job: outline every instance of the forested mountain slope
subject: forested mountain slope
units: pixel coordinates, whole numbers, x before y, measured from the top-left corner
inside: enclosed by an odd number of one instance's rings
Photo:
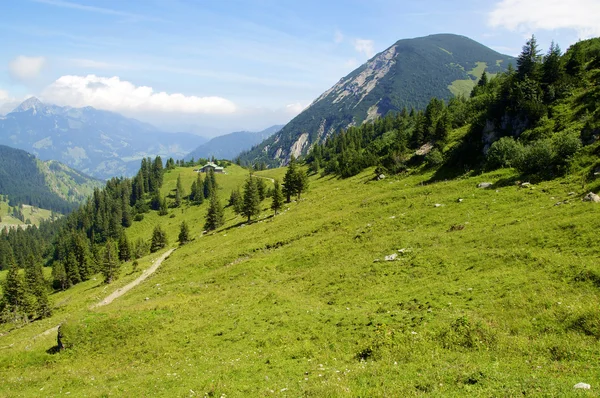
[[[79,206],[92,193],[93,189],[102,186],[101,182],[55,161],[42,162],[33,155],[21,150],[0,145],[0,194],[8,196],[10,206],[17,206],[21,204],[29,205],[62,213],[66,213]]]
[[[293,155],[297,157],[306,153],[312,144],[320,142],[340,129],[355,126],[394,111],[398,112],[405,108],[424,109],[432,97],[448,100],[458,94],[468,94],[483,71],[494,74],[505,71],[509,64],[514,61],[512,57],[500,54],[466,37],[449,34],[440,34],[420,38],[400,40],[342,79],[318,98],[305,110],[291,121],[278,133],[241,156],[242,160],[251,163],[265,161],[272,165],[284,163]]]

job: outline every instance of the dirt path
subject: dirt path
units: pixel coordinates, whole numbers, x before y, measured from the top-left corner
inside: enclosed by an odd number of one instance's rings
[[[157,270],[161,263],[176,249],[170,249],[153,262],[152,266],[143,271],[142,275],[141,275],[133,281],[123,287],[118,289],[100,302],[93,305],[89,308],[92,309],[109,304],[117,298],[123,295],[133,288],[138,285]],[[49,335],[58,331],[59,326],[55,326],[33,337],[33,340]],[[1,347],[0,348],[7,348],[11,346]]]
[[[141,275],[133,281],[123,287],[118,289],[104,299],[100,302],[90,307],[91,309],[110,304],[112,301],[126,293],[133,288],[138,285],[158,269],[161,264],[175,249],[171,249],[166,252],[160,257],[153,262],[152,266],[143,271],[142,275]]]
[[[267,177],[259,176],[252,174],[253,177],[258,178],[266,179],[272,182],[273,184],[275,181],[275,179]]]

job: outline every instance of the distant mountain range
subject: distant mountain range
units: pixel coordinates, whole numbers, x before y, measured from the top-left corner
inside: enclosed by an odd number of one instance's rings
[[[94,188],[99,188],[104,185],[101,181],[90,177],[63,164],[54,160],[46,161],[41,161],[33,155],[22,150],[0,145],[0,194],[7,195],[11,206],[24,204],[55,211],[62,213],[66,213],[78,206],[92,193]]]
[[[106,179],[116,176],[131,176],[139,169],[141,158],[159,155],[165,158],[171,157],[181,159],[193,148],[205,142],[205,137],[187,133],[165,133],[151,125],[111,112],[99,110],[89,107],[79,108],[63,107],[43,103],[33,96],[25,101],[12,111],[0,119],[0,143],[28,151],[43,160],[53,159],[98,178]]]
[[[238,156],[241,152],[249,150],[254,146],[281,130],[284,125],[275,125],[259,132],[248,132],[246,131],[236,132],[216,137],[201,145],[193,151],[186,155],[184,159],[187,160],[202,158],[209,158],[213,156],[218,159],[225,159],[232,160]]]
[[[241,156],[245,162],[253,163],[264,161],[272,165],[284,164],[293,153],[296,157],[306,153],[313,143],[321,141],[341,129],[360,124],[393,111],[400,111],[404,108],[424,109],[431,98],[449,99],[456,95],[468,95],[484,70],[491,75],[505,71],[514,58],[501,54],[467,37],[450,34],[439,34],[419,38],[400,40],[349,74],[320,96],[305,110],[283,127],[281,131]]]

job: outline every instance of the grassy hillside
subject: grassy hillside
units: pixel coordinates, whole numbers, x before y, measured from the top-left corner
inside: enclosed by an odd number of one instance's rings
[[[170,214],[161,218],[153,211],[127,230],[131,242],[138,237],[149,238],[155,223],[163,225],[174,248],[180,221],[187,220],[195,241],[176,250],[147,281],[106,307],[88,311],[89,306],[138,276],[127,262],[117,283],[105,286],[100,276],[52,296],[57,309],[52,317],[0,336],[0,396],[70,395],[75,396],[407,396],[427,394],[433,396],[561,396],[573,393],[573,385],[582,381],[597,386],[600,328],[600,272],[597,233],[600,223],[600,205],[580,201],[589,187],[577,177],[567,177],[525,188],[514,185],[512,170],[502,170],[474,177],[428,184],[431,174],[400,176],[374,182],[371,169],[346,180],[312,177],[310,190],[300,202],[287,205],[284,212],[273,219],[266,200],[260,220],[249,225],[226,208],[226,225],[209,235],[202,235],[206,205],[169,210]],[[231,165],[227,175],[217,175],[222,203],[246,176],[246,171]],[[65,320],[72,349],[52,355],[57,333],[39,334]],[[178,174],[187,188],[196,176],[192,170],[179,168],[166,174],[162,194],[174,189]],[[257,173],[264,177],[283,178],[284,168]],[[140,260],[140,269],[147,268],[160,252]],[[490,190],[475,187],[483,180],[496,183]],[[396,261],[383,261],[391,254],[397,255]]]
[[[25,221],[30,220],[32,225],[39,225],[41,221],[51,219],[52,213],[51,211],[27,205],[23,205],[21,211],[23,214]],[[0,230],[6,226],[24,225],[26,223],[16,218],[11,215],[11,209],[8,203],[1,198],[0,199]]]
[[[92,192],[94,188],[102,187],[102,182],[55,161],[42,162],[33,155],[22,150],[0,145],[0,194],[8,196],[10,205],[15,206],[23,204],[47,209],[62,213],[67,213],[80,205]]]

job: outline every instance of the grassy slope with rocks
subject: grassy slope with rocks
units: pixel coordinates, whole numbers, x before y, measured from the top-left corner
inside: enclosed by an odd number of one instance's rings
[[[556,396],[573,393],[573,385],[583,380],[598,389],[600,321],[599,206],[580,201],[592,183],[573,175],[523,188],[507,183],[516,175],[507,169],[476,176],[428,184],[432,172],[371,181],[372,169],[346,180],[311,177],[310,191],[299,202],[286,205],[283,213],[273,218],[265,200],[260,221],[247,225],[227,207],[225,225],[213,233],[202,235],[207,204],[168,210],[171,215],[160,217],[154,211],[127,230],[130,240],[149,238],[154,224],[161,223],[173,248],[181,220],[188,221],[194,241],[176,250],[148,280],[107,306],[88,311],[89,306],[137,277],[127,262],[118,281],[106,287],[98,277],[52,296],[56,308],[54,316],[0,336],[0,396],[74,395],[181,396],[408,396],[412,395],[451,396],[530,395]],[[247,171],[232,165],[227,174],[218,176],[222,204],[232,189],[242,184]],[[67,319],[66,335],[74,348],[55,354],[48,353],[56,343],[56,334],[38,335]],[[179,168],[166,174],[162,194],[174,189],[178,174],[187,188],[196,177],[191,168]],[[256,173],[262,176],[282,179],[285,168]],[[140,260],[140,269],[147,268],[160,252]],[[475,188],[483,180],[497,184],[488,190]],[[396,261],[383,261],[385,256],[398,253]]]

